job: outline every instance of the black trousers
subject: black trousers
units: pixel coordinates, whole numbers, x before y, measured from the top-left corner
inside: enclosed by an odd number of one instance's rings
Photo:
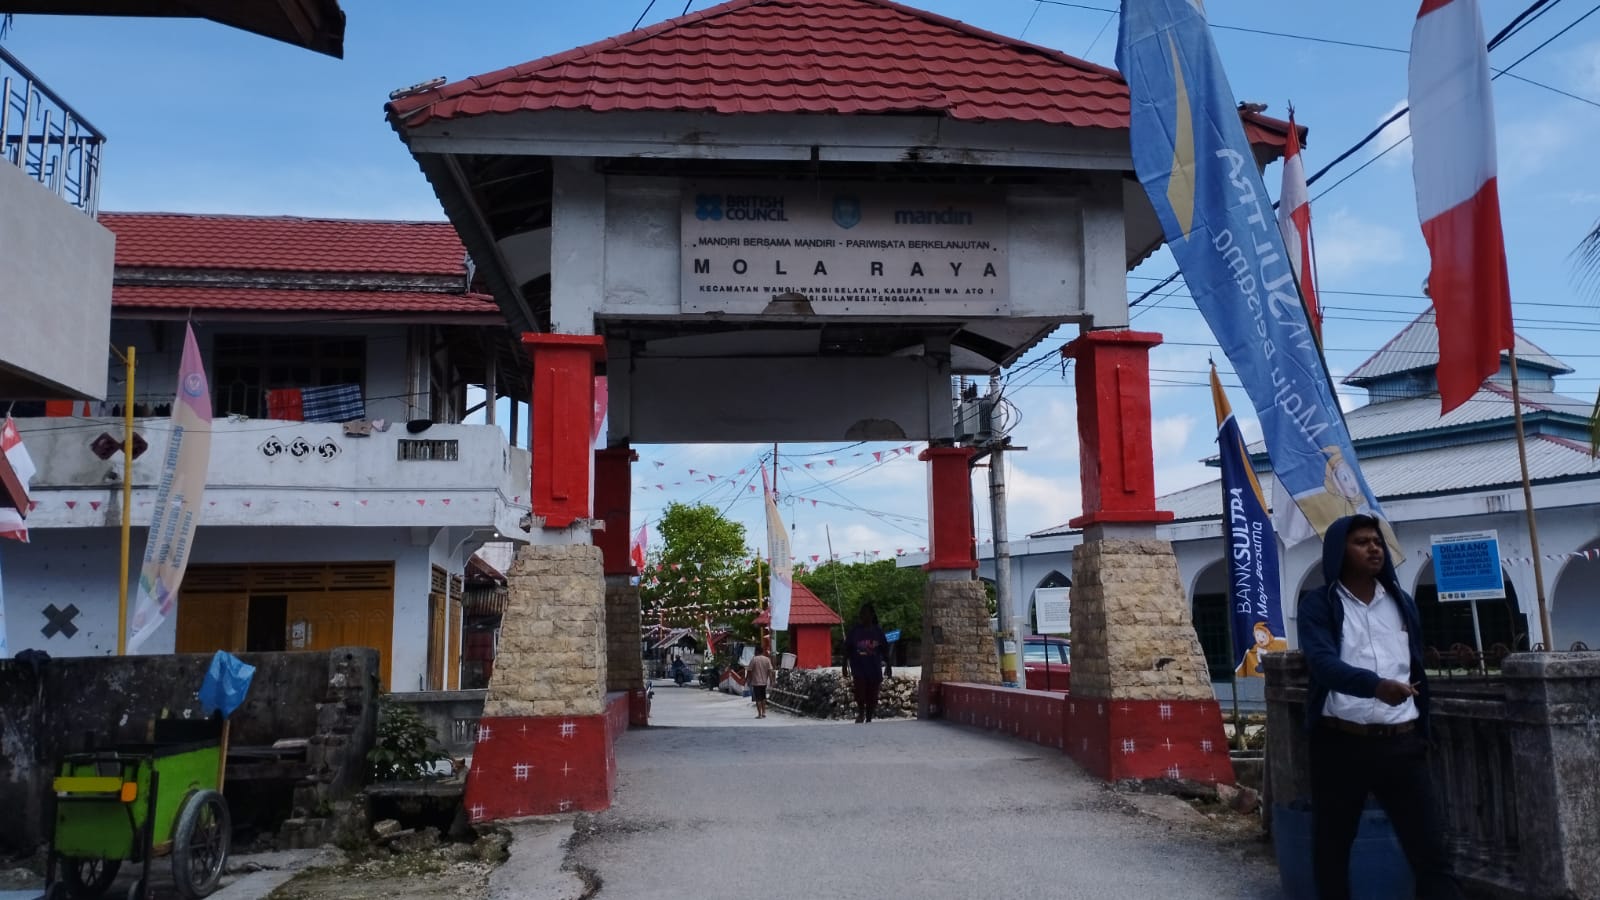
[[[1426,760],[1427,744],[1420,732],[1384,737],[1355,735],[1319,725],[1311,735],[1311,764],[1314,874],[1320,900],[1351,900],[1349,872],[1351,849],[1368,795],[1374,796],[1388,817],[1415,876],[1418,897],[1428,900],[1457,900],[1463,896],[1449,870],[1437,805]]]

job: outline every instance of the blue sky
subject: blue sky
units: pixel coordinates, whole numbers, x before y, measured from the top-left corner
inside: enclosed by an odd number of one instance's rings
[[[388,92],[441,75],[454,81],[627,31],[647,0],[591,0],[585,3],[387,0],[342,0],[350,23],[342,62],[200,21],[20,17],[5,45],[108,135],[103,208],[441,219],[432,191],[381,115]],[[1504,77],[1496,82],[1502,201],[1519,331],[1579,370],[1560,383],[1567,394],[1591,399],[1600,385],[1600,293],[1575,286],[1571,250],[1600,214],[1600,184],[1591,162],[1600,130],[1600,108]],[[1317,195],[1405,133],[1401,123],[1311,189],[1332,367],[1346,373],[1426,307],[1418,289],[1428,266],[1415,215],[1408,146],[1401,146],[1319,199]],[[1238,99],[1267,103],[1278,116],[1291,100],[1310,133],[1305,159],[1313,171],[1377,125],[1405,96],[1405,54],[1219,29],[1217,41]],[[794,445],[782,450],[797,466],[781,476],[799,558],[824,553],[828,530],[836,553],[912,551],[925,543],[925,473],[909,455],[874,464],[871,453],[891,446]],[[1169,338],[1153,356],[1158,489],[1174,491],[1213,477],[1198,461],[1210,452],[1214,432],[1203,373],[1211,336],[1181,289],[1174,296],[1145,304],[1133,323]],[[1010,525],[1013,538],[1077,515],[1079,495],[1071,381],[1052,362],[1013,377],[1008,393],[1023,415],[1015,439],[1031,450],[1014,456]],[[753,545],[761,542],[760,507],[754,496],[723,483],[770,448],[743,446],[640,447],[638,514],[650,518],[670,499],[706,499],[748,524]],[[1214,0],[1206,6],[1212,23],[1395,48],[1407,47],[1415,4],[1378,0],[1315,4]],[[1109,13],[1029,0],[919,0],[931,11],[1112,65],[1117,28]],[[1597,14],[1516,67],[1516,74],[1600,102],[1600,20]],[[1558,4],[1490,57],[1497,67],[1509,64],[1587,12],[1590,4]],[[1129,274],[1130,297],[1173,270],[1164,252]],[[1491,34],[1527,5],[1521,0],[1482,0],[1486,27]],[[680,13],[684,0],[657,0],[646,23]],[[1072,335],[1064,331],[1037,353],[1048,353]],[[1275,196],[1280,172],[1272,166],[1265,179]],[[1233,391],[1234,406],[1248,419],[1243,393]]]

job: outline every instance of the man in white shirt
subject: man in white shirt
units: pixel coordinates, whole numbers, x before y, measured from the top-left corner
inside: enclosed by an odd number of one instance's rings
[[[1413,599],[1399,587],[1379,520],[1359,514],[1333,522],[1324,538],[1324,571],[1328,584],[1305,592],[1299,600],[1300,638],[1310,671],[1306,724],[1310,727],[1314,872],[1321,900],[1350,900],[1349,857],[1368,795],[1374,796],[1387,814],[1414,873],[1419,898],[1453,900],[1463,895],[1450,873],[1427,760],[1428,688],[1422,657],[1420,616]]]

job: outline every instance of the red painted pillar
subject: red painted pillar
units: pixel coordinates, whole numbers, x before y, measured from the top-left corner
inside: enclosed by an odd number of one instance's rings
[[[533,368],[530,414],[531,487],[532,515],[543,519],[543,528],[563,530],[578,520],[592,518],[590,501],[591,475],[591,431],[595,406],[595,368],[604,357],[603,336],[525,333],[522,340],[529,353]]]
[[[962,447],[930,447],[919,454],[919,460],[929,462],[930,556],[925,568],[929,570],[976,570],[978,566],[975,543],[969,462],[976,451]]]
[[[595,543],[602,549],[605,574],[631,577],[639,574],[630,557],[631,541],[631,463],[637,461],[638,455],[627,446],[594,451],[595,474],[594,479],[595,517],[605,522],[605,528],[595,532]]]
[[[1063,348],[1062,354],[1075,359],[1082,488],[1083,514],[1068,523],[1074,529],[1108,523],[1155,523],[1173,520],[1173,513],[1156,510],[1148,359],[1149,349],[1163,342],[1159,333],[1123,331],[1096,331],[1083,334]]]

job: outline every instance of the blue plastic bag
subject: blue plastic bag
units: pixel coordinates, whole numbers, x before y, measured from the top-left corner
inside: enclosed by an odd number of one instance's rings
[[[231,654],[219,650],[214,655],[199,692],[199,699],[204,713],[209,716],[215,710],[221,710],[225,718],[230,716],[243,702],[249,690],[256,669]]]

